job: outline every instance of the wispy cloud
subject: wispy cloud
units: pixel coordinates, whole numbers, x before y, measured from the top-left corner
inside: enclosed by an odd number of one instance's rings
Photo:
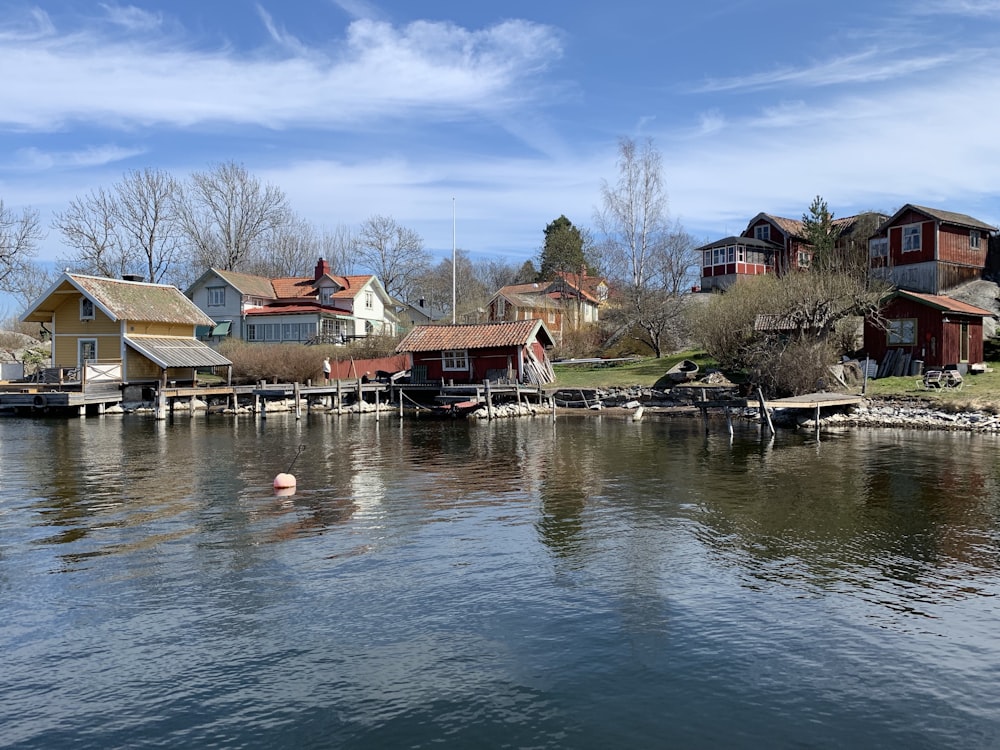
[[[821,87],[850,84],[865,84],[891,80],[942,67],[956,60],[957,54],[932,54],[901,57],[901,50],[873,49],[864,51],[801,67],[787,67],[730,78],[710,80],[693,90],[697,93],[712,93],[742,91],[754,91],[792,85],[803,87]],[[968,56],[969,50],[963,50],[961,55]]]
[[[331,0],[332,3],[353,19],[385,20],[385,14],[373,3],[363,0]]]
[[[162,25],[163,18],[161,13],[153,13],[131,5],[126,6],[102,3],[100,7],[104,10],[107,20],[113,24],[119,26],[128,31],[149,31],[157,29]]]
[[[10,166],[16,169],[47,170],[69,168],[98,167],[125,160],[142,154],[145,150],[141,148],[129,148],[112,145],[104,145],[66,152],[49,152],[36,148],[21,149],[16,154],[16,161]]]
[[[104,38],[94,29],[71,34],[41,33],[41,22],[31,36],[15,35],[0,50],[0,69],[31,71],[24,77],[7,76],[0,80],[0,125],[50,131],[70,122],[125,126],[161,124],[184,127],[207,123],[236,123],[281,128],[298,124],[334,128],[379,117],[404,118],[418,111],[429,117],[447,118],[475,112],[505,109],[530,99],[528,82],[562,54],[560,35],[550,27],[525,21],[508,21],[475,31],[447,23],[420,21],[401,27],[378,21],[362,20],[351,22],[341,46],[332,53],[305,49],[264,16],[272,37],[287,44],[281,57],[259,51],[241,54],[227,48],[208,52],[190,49],[168,39],[122,41]]]

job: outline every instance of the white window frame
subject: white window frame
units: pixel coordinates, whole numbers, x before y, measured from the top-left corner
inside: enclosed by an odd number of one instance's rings
[[[903,225],[902,232],[902,252],[913,252],[921,250],[922,224],[918,224]]]
[[[95,306],[92,300],[86,297],[80,297],[80,320],[95,320]]]
[[[917,344],[917,318],[906,318],[889,320],[886,332],[887,336],[887,344],[891,346],[911,346]]]
[[[468,371],[468,351],[464,349],[462,350],[448,350],[442,351],[442,369],[445,371]]]
[[[87,361],[96,361],[98,356],[98,342],[96,338],[81,338],[77,340],[78,358],[78,367],[82,368]],[[84,358],[84,345],[86,344],[92,345],[93,356],[89,358]]]
[[[754,228],[754,235],[755,239],[766,241],[770,241],[770,224],[762,224],[764,225],[759,225]]]
[[[209,287],[206,287],[207,299],[207,307],[221,307],[225,306],[225,286],[213,286]]]
[[[980,249],[981,237],[979,230],[973,229],[969,233],[969,240],[970,248],[975,249]]]
[[[372,309],[374,306],[374,293],[371,291],[365,291],[365,307],[368,309]]]
[[[320,304],[322,305],[329,306],[333,304],[333,300],[335,289],[331,287],[320,287]]]

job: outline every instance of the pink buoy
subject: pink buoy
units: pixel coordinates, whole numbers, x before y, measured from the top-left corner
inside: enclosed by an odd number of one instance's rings
[[[274,478],[273,487],[276,489],[283,489],[294,488],[296,485],[296,479],[294,475],[287,473],[280,473]]]

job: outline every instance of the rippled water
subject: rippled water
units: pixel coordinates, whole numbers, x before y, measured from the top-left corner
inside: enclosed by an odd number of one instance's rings
[[[0,419],[0,746],[25,748],[206,747],[380,748],[841,747],[970,748],[1000,745],[999,441],[992,437],[895,431],[855,431],[761,441],[755,429],[705,434],[698,420],[628,422],[606,417],[513,420],[488,424],[348,417],[275,415],[265,421],[212,417],[159,422],[133,416],[78,420]],[[270,480],[288,468],[299,447],[296,494],[276,497]]]

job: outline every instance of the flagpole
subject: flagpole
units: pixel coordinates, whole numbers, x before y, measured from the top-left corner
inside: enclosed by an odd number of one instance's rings
[[[452,324],[456,324],[456,216],[455,199],[453,196],[453,237],[452,260]]]

